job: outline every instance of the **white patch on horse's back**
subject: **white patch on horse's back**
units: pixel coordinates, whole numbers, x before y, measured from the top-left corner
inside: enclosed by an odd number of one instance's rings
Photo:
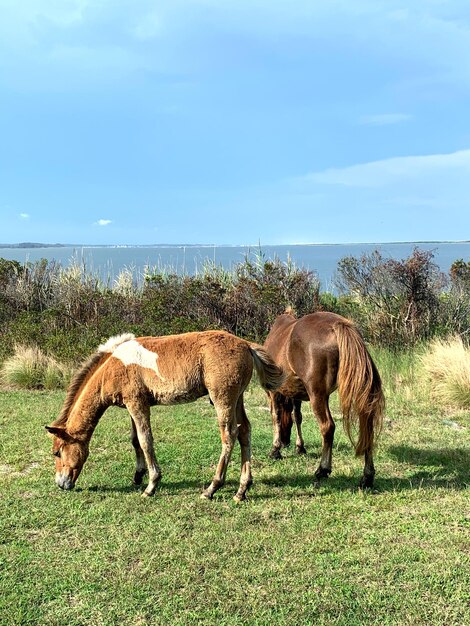
[[[109,338],[106,343],[102,344],[98,347],[98,352],[109,353],[113,353],[116,349],[118,347],[125,342],[131,341],[135,339],[135,335],[131,333],[126,333],[120,335]]]
[[[117,358],[126,366],[134,364],[135,365],[153,370],[160,379],[165,380],[159,371],[157,362],[158,358],[158,354],[147,349],[134,339],[131,339],[117,346],[113,351],[113,356]]]

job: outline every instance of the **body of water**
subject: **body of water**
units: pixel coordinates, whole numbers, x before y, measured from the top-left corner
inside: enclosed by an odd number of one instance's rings
[[[470,260],[470,242],[427,242],[421,243],[340,244],[336,245],[290,245],[251,247],[245,246],[172,246],[138,247],[98,247],[10,248],[0,248],[0,258],[16,260],[22,263],[36,261],[42,258],[58,261],[65,267],[77,260],[84,264],[88,271],[99,274],[103,280],[114,280],[124,268],[131,270],[137,279],[142,277],[147,267],[168,271],[191,274],[201,273],[208,261],[229,270],[248,257],[254,259],[257,254],[261,253],[265,259],[272,259],[276,257],[285,262],[290,259],[297,267],[304,267],[316,273],[320,279],[323,290],[331,290],[333,281],[339,260],[346,256],[358,256],[378,250],[386,258],[403,259],[409,256],[415,247],[434,253],[434,260],[443,272],[448,272],[451,265],[456,259]]]

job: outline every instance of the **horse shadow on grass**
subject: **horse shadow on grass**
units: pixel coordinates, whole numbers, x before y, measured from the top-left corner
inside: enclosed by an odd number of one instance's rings
[[[387,451],[399,462],[414,466],[418,470],[400,481],[411,484],[410,488],[421,487],[446,487],[454,489],[466,489],[470,483],[470,449],[465,447],[447,448],[416,448],[406,445],[390,446]]]
[[[374,488],[368,491],[372,493],[378,493],[437,488],[443,488],[457,490],[466,490],[470,483],[470,465],[467,461],[470,457],[470,448],[441,448],[425,449],[402,445],[388,448],[388,454],[407,466],[403,471],[407,475],[388,477],[381,472],[380,461],[376,466],[377,471]],[[290,473],[282,474],[282,467],[277,475],[261,479],[262,483],[278,488],[289,487],[319,495],[336,491],[357,491],[360,475],[355,476],[337,473],[333,466],[333,471],[329,479],[316,482],[314,477],[311,473],[293,475]],[[285,458],[277,463],[288,463],[290,458]]]
[[[470,481],[470,449],[462,447],[456,448],[415,448],[411,446],[400,445],[387,448],[387,454],[404,465],[402,476],[387,476],[381,471],[380,462],[376,464],[377,473],[374,487],[369,493],[380,493],[438,488],[461,490],[468,488]],[[289,454],[279,461],[262,461],[258,470],[266,463],[274,464],[278,469],[275,475],[266,477],[254,475],[254,489],[249,492],[249,499],[271,499],[281,497],[283,491],[289,488],[300,496],[319,496],[338,491],[357,491],[360,477],[360,471],[355,475],[336,472],[334,468],[330,478],[316,483],[313,472],[297,471],[294,475],[287,467],[292,460]],[[204,481],[195,479],[167,480],[163,479],[156,493],[163,492],[166,497],[176,496],[185,491],[199,492],[210,483],[210,476]],[[143,491],[146,483],[141,486],[137,486],[131,483],[124,485],[94,485],[82,490],[92,493],[137,493]],[[222,492],[237,488],[238,480],[228,478]],[[257,493],[256,485],[265,485],[272,489],[269,493]],[[319,458],[318,454],[309,452],[307,457],[311,459]],[[345,443],[344,448],[349,448]]]
[[[157,494],[163,490],[167,496],[175,495],[179,492],[184,491],[196,490],[200,489],[202,492],[203,486],[200,480],[191,480],[169,481],[163,480],[157,488],[156,493]],[[82,490],[92,493],[119,493],[126,494],[143,492],[147,484],[144,479],[143,485],[136,485],[131,482],[129,484],[116,486],[117,485],[105,485],[107,484],[94,485]],[[80,491],[79,487],[76,491]],[[209,484],[210,480],[206,483]]]

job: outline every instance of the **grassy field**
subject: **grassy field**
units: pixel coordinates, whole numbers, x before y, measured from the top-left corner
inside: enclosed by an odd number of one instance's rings
[[[396,363],[382,363],[388,402],[387,415],[376,459],[376,489],[368,494],[356,489],[362,467],[338,424],[333,461],[333,475],[316,489],[311,480],[318,461],[320,437],[309,408],[304,409],[307,457],[297,457],[290,448],[281,462],[267,459],[271,443],[270,418],[262,392],[253,385],[247,395],[247,409],[253,426],[254,484],[247,503],[232,502],[239,478],[239,448],[235,451],[226,486],[210,502],[199,499],[199,492],[209,483],[221,446],[212,408],[205,399],[190,405],[153,409],[157,457],[165,474],[155,498],[143,499],[131,484],[134,467],[127,412],[113,408],[104,415],[92,439],[90,455],[74,492],[61,492],[54,484],[53,460],[44,427],[57,416],[65,393],[0,391],[0,625],[25,624],[51,626],[193,624],[235,625],[310,624],[365,625],[461,625],[470,623],[469,506],[470,412],[443,411],[435,406],[427,392],[410,379],[412,363],[400,362],[400,376],[394,369]]]

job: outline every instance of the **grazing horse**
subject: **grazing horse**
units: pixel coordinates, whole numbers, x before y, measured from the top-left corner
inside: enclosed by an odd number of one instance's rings
[[[319,424],[322,437],[322,452],[319,466],[315,473],[317,479],[328,477],[331,472],[335,424],[329,409],[329,395],[338,388],[345,430],[355,447],[356,455],[365,457],[364,472],[360,483],[360,487],[372,487],[374,478],[373,447],[375,438],[380,431],[385,405],[380,376],[359,332],[351,321],[334,313],[318,312],[297,319],[292,312],[288,311],[276,319],[264,344],[265,348],[275,361],[288,374],[284,384],[277,390],[269,390],[274,433],[271,458],[281,458],[280,447],[290,444],[290,434],[293,421],[297,430],[296,448],[298,453],[306,453],[301,431],[301,401],[309,401]],[[359,434],[357,442],[353,442],[352,428],[357,427]]]
[[[54,436],[53,453],[55,457],[57,485],[66,490],[72,489],[88,456],[90,439],[100,418],[110,405],[126,408],[131,415],[132,441],[136,455],[135,484],[140,484],[147,469],[150,481],[142,496],[152,496],[162,474],[155,456],[150,420],[150,407],[157,404],[168,405],[191,402],[207,394],[216,409],[222,444],[222,451],[213,480],[201,496],[211,499],[215,491],[224,484],[227,468],[236,439],[240,442],[242,467],[240,485],[234,499],[243,500],[252,483],[251,464],[251,427],[244,408],[243,396],[255,366],[262,388],[272,391],[281,385],[285,376],[262,347],[248,342],[223,331],[208,331],[169,336],[135,338],[131,333],[111,338],[97,350],[76,374],[69,387],[60,417],[47,430]]]

